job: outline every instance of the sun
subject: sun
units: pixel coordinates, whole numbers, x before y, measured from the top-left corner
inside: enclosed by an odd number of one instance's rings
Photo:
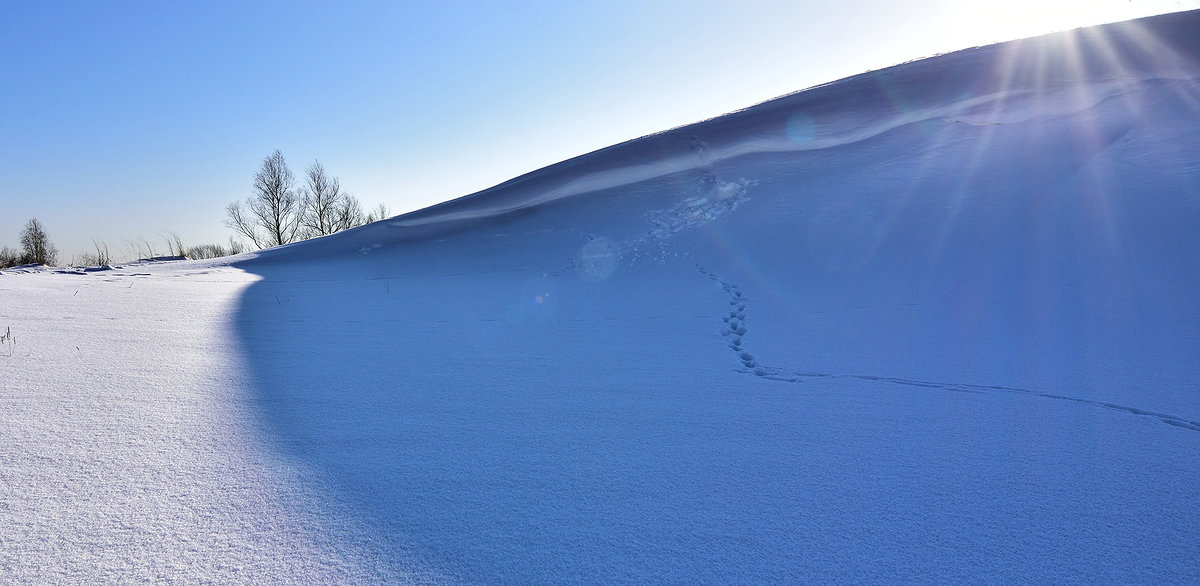
[[[1200,7],[1200,0],[1008,0],[1004,1],[982,0],[984,1],[956,3],[954,10],[960,13],[964,26],[973,30],[982,44],[1035,36],[1048,33],[1125,20]]]

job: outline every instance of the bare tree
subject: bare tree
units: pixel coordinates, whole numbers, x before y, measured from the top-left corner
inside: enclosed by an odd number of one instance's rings
[[[306,183],[301,189],[301,198],[303,210],[302,226],[305,237],[324,236],[363,224],[363,214],[361,206],[356,197],[341,191],[339,179],[327,175],[324,168],[317,160],[307,169]]]
[[[229,244],[228,251],[230,255],[235,255],[243,253],[246,249],[244,244],[241,240],[231,236],[229,239]]]
[[[297,238],[303,214],[303,206],[294,189],[295,180],[280,151],[276,150],[264,160],[254,179],[253,192],[244,203],[235,201],[227,206],[227,225],[249,239],[260,249],[294,242]]]
[[[364,223],[371,223],[392,217],[390,211],[386,204],[381,202],[374,207],[365,217]]]
[[[57,250],[51,243],[41,223],[36,218],[32,218],[27,223],[21,233],[20,240],[22,247],[22,261],[27,264],[35,264],[54,265],[57,260]]]
[[[359,200],[351,194],[345,194],[343,204],[338,209],[335,225],[339,226],[339,230],[343,230],[355,227],[360,226],[366,223],[366,218]]]
[[[0,269],[11,267],[21,264],[21,259],[22,257],[19,251],[6,247],[0,247]]]
[[[239,235],[244,236],[249,239],[254,246],[259,249],[264,248],[264,238],[260,235],[257,222],[247,213],[240,202],[235,201],[229,204],[226,209],[228,216],[226,221],[226,225],[238,232]]]

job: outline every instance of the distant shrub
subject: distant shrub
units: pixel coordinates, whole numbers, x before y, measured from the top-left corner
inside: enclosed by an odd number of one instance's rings
[[[371,223],[391,217],[391,213],[387,205],[381,202],[374,208],[370,212],[366,214],[364,223]]]
[[[232,237],[230,237],[228,251],[230,255],[235,255],[240,254],[246,251],[246,246],[242,241]]]
[[[186,248],[186,256],[191,259],[206,259],[222,257],[228,255],[228,251],[225,247],[218,244],[203,244]]]
[[[185,250],[185,256],[193,260],[200,259],[208,259],[240,254],[246,250],[241,241],[231,238],[227,247],[219,244],[205,244],[189,247]]]
[[[5,247],[0,247],[0,269],[16,266],[21,264],[21,254],[16,250]]]

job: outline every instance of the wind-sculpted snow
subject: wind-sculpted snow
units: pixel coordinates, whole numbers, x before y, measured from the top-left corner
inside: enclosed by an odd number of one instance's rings
[[[1100,103],[1113,98],[1128,99],[1144,85],[1159,83],[1194,83],[1196,77],[1194,32],[1127,24],[1082,33],[1061,48],[1046,39],[1021,41],[939,57],[938,73],[925,62],[908,64],[879,72],[872,72],[785,97],[731,115],[622,144],[536,171],[491,189],[390,220],[390,225],[409,227],[502,214],[574,196],[617,188],[696,169],[704,169],[748,155],[829,149],[866,140],[909,125],[925,126],[946,123],[989,125],[1027,122],[1045,117],[1060,117],[1094,110]]]
[[[671,153],[644,163],[632,153],[614,152],[607,158],[605,150],[590,156],[603,159],[634,158],[629,164],[606,166],[602,169],[581,172],[574,167],[551,167],[510,183],[452,202],[398,217],[387,221],[391,226],[410,227],[465,220],[474,220],[512,212],[575,196],[630,186],[684,172],[707,169],[749,155],[830,149],[870,139],[905,126],[947,122],[990,125],[1023,122],[1042,117],[1061,116],[1090,110],[1104,100],[1119,94],[1123,85],[1151,80],[1122,80],[1122,84],[1093,84],[1086,95],[1077,95],[1078,90],[1061,89],[1045,92],[1011,90],[927,108],[910,110],[899,116],[893,114],[836,118],[817,118],[804,112],[809,104],[801,103],[794,106],[795,113],[781,124],[772,119],[763,124],[751,119],[736,137],[718,136],[710,141],[701,138],[707,127],[701,125],[639,140],[659,144],[660,152]],[[776,108],[786,107],[785,103],[771,103]],[[685,131],[694,133],[682,138]]]

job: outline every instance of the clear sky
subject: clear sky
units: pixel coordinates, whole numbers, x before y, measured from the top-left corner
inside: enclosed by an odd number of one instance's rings
[[[718,115],[823,82],[942,52],[1080,26],[1200,7],[1200,0],[868,0],[855,2],[606,0],[499,2],[107,1],[4,1],[0,8],[0,245],[17,247],[19,229],[30,216],[42,220],[64,263],[102,239],[118,257],[131,241],[149,240],[165,250],[162,234],[174,230],[187,245],[228,241],[224,206],[249,194],[252,177],[264,157],[279,148],[298,177],[315,158],[367,207],[383,201],[397,214],[468,194],[544,166],[628,139]]]

